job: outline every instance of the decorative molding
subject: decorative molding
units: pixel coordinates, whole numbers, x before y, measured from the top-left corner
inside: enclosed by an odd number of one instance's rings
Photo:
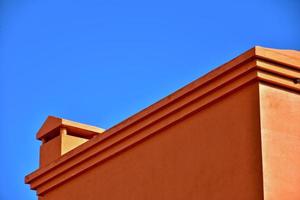
[[[266,52],[260,47],[256,47],[216,69],[204,76],[138,113],[85,143],[67,153],[52,163],[26,176],[25,182],[30,184],[32,189],[37,190],[38,195],[42,195],[48,191],[94,166],[121,152],[135,144],[193,114],[203,108],[244,86],[252,82],[263,82],[292,90],[300,93],[300,84],[295,84],[293,80],[300,77],[300,68],[297,59],[290,62],[290,58],[288,58],[288,65],[283,65],[285,56],[279,55],[278,63],[273,55],[278,55],[272,51],[266,50]],[[271,53],[273,57],[267,58]]]

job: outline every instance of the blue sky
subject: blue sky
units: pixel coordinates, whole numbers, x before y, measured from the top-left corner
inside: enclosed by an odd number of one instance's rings
[[[20,199],[31,200],[36,199],[34,191],[30,191],[29,186],[24,184],[24,176],[38,167],[39,141],[35,140],[35,134],[48,115],[53,115],[106,128],[110,127],[174,91],[255,45],[278,48],[300,49],[300,28],[299,24],[300,14],[300,3],[294,0],[213,1],[173,1],[156,0],[146,1],[99,1],[87,0],[83,1],[59,0],[1,0],[0,15],[0,131],[1,137],[0,144],[1,160],[0,199]]]

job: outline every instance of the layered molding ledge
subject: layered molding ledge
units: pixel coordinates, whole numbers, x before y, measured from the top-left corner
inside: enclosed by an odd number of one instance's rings
[[[96,165],[97,165],[131,147],[135,144],[160,131],[168,127],[173,125],[189,116],[242,87],[248,84],[262,82],[293,91],[300,92],[300,84],[295,84],[295,79],[300,78],[300,65],[299,52],[289,51],[280,51],[259,47],[255,47],[234,59],[193,82],[158,102],[134,115],[126,120],[107,130],[103,134],[91,139],[87,142],[67,153],[48,165],[37,170],[25,177],[25,182],[30,184],[31,188],[37,191],[37,195],[42,195],[48,191]]]

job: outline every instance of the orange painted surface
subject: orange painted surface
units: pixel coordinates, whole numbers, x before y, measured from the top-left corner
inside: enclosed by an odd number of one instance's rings
[[[101,199],[150,199],[179,199],[241,199],[245,200],[262,199],[262,178],[259,123],[258,96],[257,84],[252,84],[218,102],[214,103],[172,126],[167,128],[134,146],[119,155],[117,155],[77,177],[72,179],[59,187],[47,193],[44,199],[58,199],[62,197],[66,200],[81,199],[88,199],[92,200]],[[241,119],[238,124],[236,119]],[[240,102],[238,107],[236,102]]]
[[[46,159],[38,170],[26,176],[25,181],[36,191],[41,200],[64,199],[83,199],[204,199],[285,200],[298,199],[300,195],[300,157],[299,122],[300,106],[299,102],[300,86],[297,81],[300,76],[300,53],[296,51],[276,50],[259,47],[255,47],[174,93],[101,134],[98,128],[58,118],[48,118],[38,133],[37,138],[43,141],[41,148],[41,160]],[[63,136],[72,137],[66,144]],[[60,131],[66,128],[66,134]]]
[[[293,200],[300,199],[300,94],[282,89],[277,88],[262,84],[260,86],[260,91],[262,135],[262,148],[264,175],[264,190],[266,200]]]

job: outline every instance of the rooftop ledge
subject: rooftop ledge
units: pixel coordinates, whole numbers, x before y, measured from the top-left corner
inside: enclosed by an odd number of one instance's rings
[[[120,123],[100,134],[93,137],[93,134],[99,132],[101,129],[57,118],[50,118],[42,127],[37,136],[38,139],[48,139],[53,137],[51,130],[61,126],[74,130],[73,132],[89,138],[93,138],[57,159],[56,161],[38,169],[25,177],[25,182],[30,185],[32,189],[36,190],[38,195],[42,195],[71,178],[121,152],[140,141],[170,125],[175,123],[194,112],[234,91],[250,82],[261,82],[294,91],[300,94],[300,52],[292,50],[281,50],[265,48],[256,46],[191,83]]]

